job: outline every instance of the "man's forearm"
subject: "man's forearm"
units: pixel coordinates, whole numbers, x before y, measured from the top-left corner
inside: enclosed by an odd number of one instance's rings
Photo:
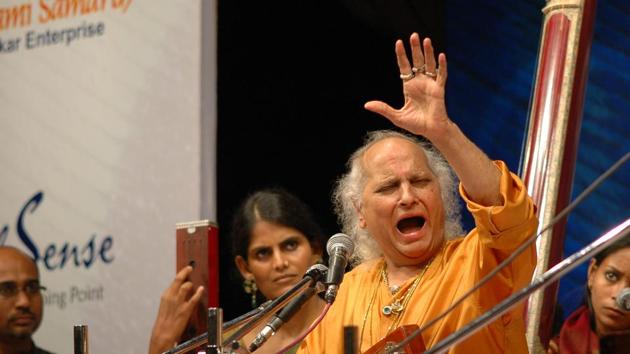
[[[455,172],[458,176],[465,190],[471,199],[479,204],[488,206],[501,204],[501,200],[499,190],[500,172],[494,164],[481,149],[466,137],[456,124],[451,122],[444,134],[431,140],[434,145],[438,149],[453,168]]]

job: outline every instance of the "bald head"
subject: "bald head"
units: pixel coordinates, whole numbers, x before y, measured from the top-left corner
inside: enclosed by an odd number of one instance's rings
[[[17,345],[22,341],[31,341],[31,336],[36,330],[41,322],[43,307],[42,295],[39,289],[39,274],[36,264],[32,258],[22,251],[16,248],[8,246],[0,246],[0,343],[12,343]]]
[[[35,268],[37,271],[37,267],[35,262],[34,259],[27,254],[23,251],[15,247],[11,246],[2,245],[1,247],[0,245],[0,260],[5,257],[11,257],[18,258],[31,262],[32,264]]]

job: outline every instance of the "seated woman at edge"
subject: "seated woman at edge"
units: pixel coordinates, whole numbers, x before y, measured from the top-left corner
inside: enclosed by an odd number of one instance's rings
[[[630,287],[630,235],[614,243],[599,253],[591,260],[587,273],[587,286],[585,290],[585,303],[570,315],[564,322],[558,336],[552,339],[549,344],[548,353],[573,354],[595,354],[630,353],[630,312],[624,312],[616,304],[616,298],[622,289]]]
[[[384,131],[370,132],[363,146],[353,153],[348,162],[348,172],[340,179],[334,194],[337,213],[345,233],[355,238],[356,267],[345,275],[336,298],[323,320],[303,341],[297,353],[343,353],[343,326],[357,326],[360,352],[366,351],[403,325],[425,325],[442,313],[530,237],[538,227],[535,208],[522,182],[503,162],[490,160],[459,128],[448,116],[445,103],[447,64],[445,55],[441,53],[436,61],[430,39],[422,41],[415,32],[410,38],[411,56],[407,56],[402,40],[396,42],[395,49],[405,102],[403,108],[395,109],[383,102],[372,101],[365,104],[366,109],[382,115],[407,133]],[[535,246],[531,245],[511,263],[441,319],[422,332],[421,338],[426,348],[430,348],[529,283],[536,261]],[[487,353],[527,353],[522,303],[449,349],[450,354]],[[459,193],[475,222],[475,228],[464,237],[457,225],[457,188],[450,168],[459,178]]]
[[[258,291],[265,299],[273,299],[281,295],[298,282],[312,265],[322,260],[323,248],[326,238],[308,206],[295,196],[280,188],[272,188],[257,191],[244,200],[234,215],[231,229],[232,249],[237,267],[244,280],[244,290],[252,297],[252,307],[256,307]],[[175,290],[186,284],[178,276],[162,297],[157,319],[153,330],[149,354],[158,354],[172,348],[184,329],[193,307],[190,301],[199,302],[195,297],[202,289],[197,291],[189,301],[183,293],[190,294],[192,289]],[[276,353],[304,333],[324,308],[324,301],[314,295],[301,309],[256,351],[256,353]],[[264,323],[244,336],[241,343],[246,349],[266,323]],[[294,353],[299,343],[287,352]],[[186,267],[181,275],[185,279]]]

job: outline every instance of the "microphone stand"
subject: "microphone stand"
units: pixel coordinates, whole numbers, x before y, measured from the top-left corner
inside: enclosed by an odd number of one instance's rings
[[[515,305],[526,298],[535,291],[546,287],[559,278],[585,261],[589,259],[617,240],[630,234],[630,219],[626,219],[624,222],[618,225],[579,251],[557,264],[546,272],[535,278],[529,286],[525,287],[504,300],[482,315],[473,320],[459,330],[448,336],[426,351],[425,354],[434,353],[443,353],[451,347],[465,339],[510,309]],[[386,352],[388,353],[394,353],[401,348],[410,340],[418,334],[414,333],[414,335],[408,337]]]
[[[241,327],[237,330],[222,343],[224,348],[228,347],[233,349],[237,349],[239,345],[238,342],[242,337],[278,310],[284,306],[290,301],[297,296],[306,288],[311,286],[317,282],[316,280],[310,277],[304,277],[290,289],[272,301],[269,305],[252,317]]]
[[[74,339],[74,354],[89,354],[88,345],[88,329],[87,325],[75,325],[73,329]]]
[[[222,354],[222,349],[221,344],[222,334],[223,318],[222,310],[223,309],[219,308],[212,307],[208,309],[208,321],[207,339],[206,354]]]
[[[208,333],[204,333],[196,337],[190,339],[163,353],[164,354],[179,354],[186,353],[191,350],[200,346],[207,344],[208,340]],[[230,321],[223,323],[222,327],[222,331],[227,332],[243,324],[246,320],[259,313],[271,303],[270,299],[258,307]]]
[[[276,313],[274,318],[261,330],[250,344],[248,348],[249,352],[252,353],[262,346],[269,338],[277,332],[282,325],[293,317],[300,309],[316,292],[315,286],[310,286],[303,291],[300,295],[295,298],[295,300],[288,304],[281,310]]]

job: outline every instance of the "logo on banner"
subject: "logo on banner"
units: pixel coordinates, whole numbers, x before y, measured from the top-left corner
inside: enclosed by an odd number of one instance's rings
[[[7,7],[0,7],[0,33],[7,30],[31,27],[32,23],[43,24],[48,24],[55,21],[72,18],[83,17],[98,13],[102,13],[108,10],[126,13],[133,0],[38,0],[37,5],[33,5],[32,1],[24,1],[23,3]],[[105,34],[105,22],[88,23],[83,21],[81,24],[59,29],[27,30],[22,36],[0,37],[0,54],[16,52],[23,48],[29,50],[54,45],[64,44],[68,46],[78,40],[99,37]]]
[[[99,238],[93,233],[86,242],[74,243],[67,241],[47,243],[42,243],[40,238],[30,232],[26,226],[26,221],[30,218],[36,216],[36,211],[43,202],[44,198],[44,191],[39,191],[32,196],[19,210],[15,223],[15,229],[18,240],[40,267],[51,272],[74,268],[83,268],[88,269],[98,262],[110,264],[114,261],[113,248],[114,240],[111,235]],[[46,304],[53,304],[62,309],[69,303],[78,303],[103,300],[104,286],[100,285],[93,286],[87,285],[71,285],[68,290],[56,291],[52,288],[44,294],[44,300]],[[10,225],[4,224],[0,230],[0,245],[5,245],[9,237]]]

